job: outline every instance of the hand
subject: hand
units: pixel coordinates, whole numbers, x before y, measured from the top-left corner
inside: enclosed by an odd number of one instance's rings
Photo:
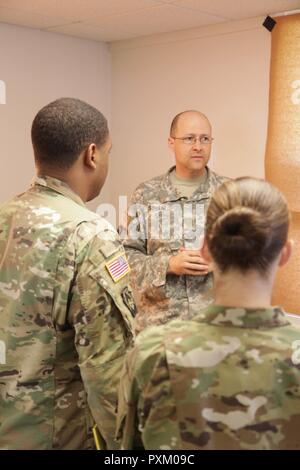
[[[171,257],[169,261],[167,272],[178,275],[191,275],[193,276],[206,275],[212,270],[210,265],[201,255],[199,250],[188,250],[181,248],[178,254]]]

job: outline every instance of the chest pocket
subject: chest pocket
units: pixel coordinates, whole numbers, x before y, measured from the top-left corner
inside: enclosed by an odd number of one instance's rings
[[[93,257],[92,263],[96,266],[90,273],[90,276],[97,281],[110,296],[120,312],[128,328],[132,331],[134,327],[134,322],[133,318],[136,313],[136,308],[131,288],[129,284],[129,275],[130,269],[123,246],[117,243],[106,241],[99,250],[98,256]]]

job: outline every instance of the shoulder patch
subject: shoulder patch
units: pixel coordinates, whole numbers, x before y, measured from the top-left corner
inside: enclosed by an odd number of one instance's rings
[[[105,265],[108,271],[114,282],[117,282],[127,274],[130,272],[130,268],[127,260],[125,254],[120,255],[115,257],[107,263]]]
[[[123,301],[131,313],[133,317],[136,315],[137,311],[133,296],[133,295],[131,291],[127,285],[123,290],[121,294]]]

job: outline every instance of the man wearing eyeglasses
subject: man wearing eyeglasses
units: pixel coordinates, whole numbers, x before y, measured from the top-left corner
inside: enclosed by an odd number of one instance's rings
[[[207,165],[210,157],[212,144],[211,124],[205,115],[197,111],[185,111],[175,116],[171,125],[168,144],[175,157],[175,165],[165,174],[152,179],[138,186],[131,199],[129,210],[128,237],[124,243],[132,271],[132,278],[138,310],[137,321],[138,331],[152,324],[165,323],[176,317],[191,318],[199,309],[208,305],[212,300],[212,275],[210,267],[203,257],[201,250],[203,246],[205,213],[212,193],[226,178],[218,175],[209,169]]]

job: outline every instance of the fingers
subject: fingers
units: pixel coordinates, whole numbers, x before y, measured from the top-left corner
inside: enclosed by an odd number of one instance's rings
[[[199,255],[200,251],[188,250],[181,250],[178,254],[170,258],[169,263],[168,272],[173,274],[182,275],[184,274],[196,276],[203,275],[207,275],[210,270],[210,265]]]
[[[195,274],[202,275],[206,275],[209,271],[208,266],[206,265],[200,264],[186,263],[183,266],[183,270],[186,271],[184,272],[189,271],[190,274],[191,272]]]
[[[184,262],[183,264],[183,268],[186,269],[200,271],[207,271],[208,269],[208,265],[201,263],[188,262]]]
[[[195,276],[203,276],[208,274],[208,272],[206,271],[197,271],[188,269],[184,269],[184,272],[182,274],[186,275]]]
[[[205,259],[198,255],[199,256],[191,256],[189,255],[184,258],[184,262],[186,262],[196,264],[200,264],[206,266],[208,269],[209,264]]]

